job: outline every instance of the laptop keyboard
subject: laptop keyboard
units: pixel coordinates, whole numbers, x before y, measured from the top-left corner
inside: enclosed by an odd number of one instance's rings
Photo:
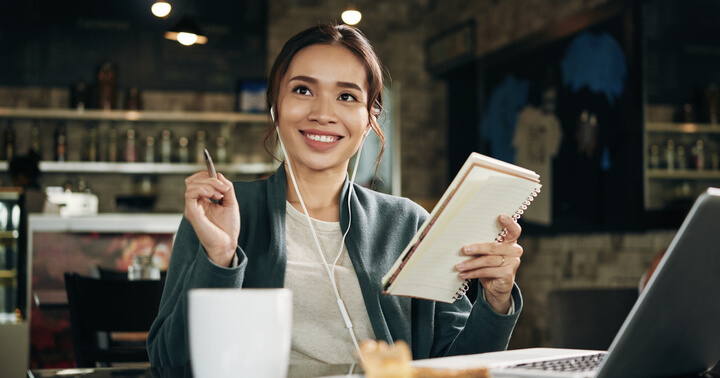
[[[562,359],[539,361],[530,363],[526,363],[513,366],[513,368],[517,368],[533,370],[553,371],[564,372],[585,372],[595,370],[599,365],[606,353],[601,353]]]

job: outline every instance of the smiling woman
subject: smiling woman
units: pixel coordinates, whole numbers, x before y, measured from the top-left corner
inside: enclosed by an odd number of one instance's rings
[[[265,144],[280,143],[286,159],[272,177],[254,182],[230,182],[219,171],[216,179],[201,171],[186,179],[185,214],[175,240],[161,310],[148,336],[148,349],[154,366],[186,366],[189,362],[187,339],[187,295],[190,288],[211,287],[259,288],[264,287],[289,288],[293,291],[291,363],[353,363],[359,355],[359,340],[374,339],[387,341],[404,340],[410,344],[414,359],[506,349],[523,301],[513,281],[523,250],[516,242],[521,228],[513,221],[500,219],[509,232],[503,242],[475,243],[464,248],[469,261],[457,270],[462,277],[481,278],[484,286],[474,305],[466,297],[451,304],[381,294],[381,278],[410,242],[429,214],[420,206],[404,198],[382,194],[354,184],[354,175],[347,177],[350,157],[361,152],[365,137],[373,130],[384,144],[384,136],[376,119],[382,110],[383,79],[381,65],[369,42],[359,30],[349,26],[318,25],[295,35],[284,46],[271,69],[267,98],[271,119]],[[220,350],[212,355],[233,355]],[[497,266],[498,259],[509,263]],[[227,335],[239,339],[245,335]],[[260,307],[251,311],[268,311]]]

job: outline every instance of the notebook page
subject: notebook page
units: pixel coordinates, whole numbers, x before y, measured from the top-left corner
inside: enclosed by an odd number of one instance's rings
[[[408,244],[399,257],[387,273],[383,276],[382,281],[383,285],[386,285],[401,266],[407,254],[412,250],[414,246],[424,235],[424,231],[438,214],[442,212],[443,206],[449,197],[453,196],[453,202],[457,202],[456,190],[463,184],[467,175],[472,174],[470,179],[479,180],[484,180],[488,176],[503,175],[508,174],[513,176],[522,177],[528,180],[539,183],[539,176],[533,171],[496,159],[473,152],[470,155],[431,212],[427,220],[422,224],[417,233]]]
[[[452,298],[464,281],[458,277],[454,265],[469,258],[460,252],[462,246],[477,242],[493,242],[502,229],[497,219],[499,214],[512,215],[517,211],[533,190],[541,185],[521,178],[504,175],[485,177],[487,172],[483,173],[481,169],[474,169],[454,197],[451,205],[443,211],[416,251],[388,290],[391,294],[421,297],[444,302],[452,302]]]

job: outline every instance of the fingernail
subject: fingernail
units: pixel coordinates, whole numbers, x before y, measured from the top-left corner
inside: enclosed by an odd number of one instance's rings
[[[456,265],[456,269],[459,271],[462,271],[465,265],[464,263],[460,263]]]
[[[471,246],[467,246],[463,247],[463,252],[466,254],[470,254],[474,251],[473,250]]]

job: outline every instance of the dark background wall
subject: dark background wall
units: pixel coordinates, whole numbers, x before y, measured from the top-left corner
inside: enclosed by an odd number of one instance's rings
[[[159,19],[150,13],[151,1],[131,0],[92,1],[88,0],[30,0],[26,1],[3,1],[0,10],[0,85],[25,86],[69,86],[77,82],[95,83],[98,66],[103,62],[112,62],[118,68],[118,84],[120,88],[137,86],[143,89],[165,90],[234,91],[238,80],[264,76],[266,55],[266,21],[267,5],[265,0],[202,1],[184,0],[172,1],[173,10],[167,19]],[[163,38],[164,32],[175,24],[185,14],[190,14],[196,18],[209,40],[207,44],[187,47]]]

